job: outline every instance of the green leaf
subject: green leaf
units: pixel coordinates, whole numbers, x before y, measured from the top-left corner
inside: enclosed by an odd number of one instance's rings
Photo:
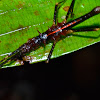
[[[35,37],[39,35],[37,31],[38,29],[41,33],[46,31],[53,23],[53,19],[54,13],[55,3],[62,1],[62,0],[18,0],[1,0],[0,3],[0,60],[2,60],[8,54],[12,52],[22,45],[22,44],[26,43],[29,38],[31,38]],[[65,54],[67,54],[77,50],[85,47],[91,45],[100,41],[100,38],[92,39],[94,38],[86,38],[73,36],[69,36],[64,39],[59,41],[56,45],[53,53],[52,58],[55,58]],[[77,0],[75,1],[74,12],[74,18],[69,18],[68,21],[70,21],[83,15],[91,11],[94,7],[99,6],[100,6],[100,0]],[[35,51],[29,52],[31,53],[27,55],[32,57],[32,61],[31,63],[39,62],[45,60],[46,60],[47,56],[48,55],[52,45],[51,43],[47,45],[45,46],[47,47],[41,47]],[[99,14],[74,27],[75,29],[80,27],[89,26],[100,26],[100,14]],[[66,6],[70,6],[70,4],[72,0],[66,0],[66,2],[61,7],[59,10],[58,17],[59,22],[61,22],[63,21],[65,17],[67,12],[63,9]],[[77,34],[85,36],[92,36],[96,37],[100,35],[100,31],[95,31],[91,32],[77,32],[73,34]],[[10,63],[10,61],[6,66],[6,63],[4,67],[18,66],[20,64],[16,61],[14,61]]]

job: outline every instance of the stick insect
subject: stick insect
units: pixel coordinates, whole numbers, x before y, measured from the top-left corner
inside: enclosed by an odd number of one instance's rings
[[[97,27],[92,28],[78,29],[76,30],[71,28],[82,22],[100,13],[100,6],[95,7],[93,10],[86,14],[78,18],[73,20],[74,21],[68,22],[67,21],[67,20],[69,17],[70,14],[72,18],[73,14],[74,16],[73,11],[75,0],[72,0],[71,4],[67,13],[66,16],[65,20],[63,22],[59,23],[58,22],[57,16],[58,10],[60,7],[66,0],[64,0],[58,3],[56,3],[54,12],[53,25],[46,31],[42,33],[41,34],[38,30],[39,34],[39,35],[28,40],[27,43],[26,43],[22,45],[16,50],[10,54],[5,57],[5,58],[0,61],[0,67],[1,67],[7,63],[13,60],[16,60],[20,58],[24,59],[22,58],[26,55],[25,54],[30,52],[39,48],[39,47],[44,45],[44,46],[49,43],[52,43],[53,44],[51,49],[47,58],[46,63],[48,63],[52,55],[54,49],[57,42],[58,41],[63,37],[67,37],[68,35],[74,33],[72,32],[89,31],[95,31],[100,30],[100,28],[95,28]]]

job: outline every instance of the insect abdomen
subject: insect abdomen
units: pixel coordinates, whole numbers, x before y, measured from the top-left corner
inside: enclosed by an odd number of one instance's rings
[[[41,40],[39,36],[35,37],[31,39],[28,40],[27,43],[26,42],[22,48],[22,50],[21,50],[23,54],[26,53],[27,53],[33,50],[33,51],[38,48],[39,48],[41,44]]]

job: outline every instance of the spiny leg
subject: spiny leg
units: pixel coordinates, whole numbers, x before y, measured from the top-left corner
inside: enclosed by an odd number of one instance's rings
[[[58,3],[56,3],[55,8],[53,21],[53,25],[56,25],[58,18],[58,9],[61,7],[62,3],[63,5],[66,0],[64,0]]]
[[[49,61],[53,52],[56,42],[54,42],[51,49],[47,58],[46,63],[49,63]]]
[[[69,8],[68,12],[66,16],[66,21],[71,13],[71,17],[73,17],[74,13],[73,15],[73,11],[75,0],[72,0],[72,2]]]

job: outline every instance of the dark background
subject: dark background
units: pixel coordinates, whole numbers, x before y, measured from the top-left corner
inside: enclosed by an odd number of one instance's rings
[[[21,66],[10,68],[1,69],[0,72],[0,100],[89,100],[93,99],[96,100],[97,98],[100,99],[100,58],[100,43],[97,43],[93,45],[77,51],[51,60],[49,64],[44,63],[46,62],[41,62],[30,65],[27,63],[23,66]]]

